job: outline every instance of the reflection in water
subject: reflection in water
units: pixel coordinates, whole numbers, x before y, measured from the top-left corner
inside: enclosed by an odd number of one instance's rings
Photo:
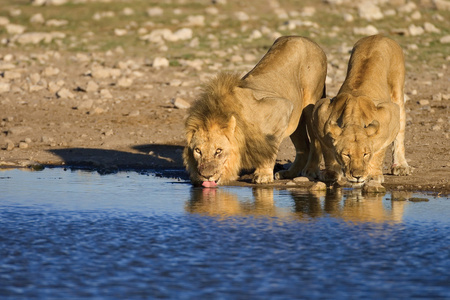
[[[369,222],[381,223],[386,222],[401,222],[406,201],[397,201],[397,196],[392,193],[390,202],[384,194],[364,194],[359,190],[348,190],[336,189],[313,193],[302,190],[294,189],[285,192],[291,196],[292,201],[288,206],[284,206],[274,200],[274,188],[253,188],[251,197],[242,197],[223,188],[215,189],[206,189],[194,188],[191,192],[191,199],[186,204],[186,210],[191,213],[214,216],[226,217],[231,216],[253,216],[276,217],[286,219],[309,220],[322,217],[331,217],[341,219],[347,222],[354,222],[358,223]]]

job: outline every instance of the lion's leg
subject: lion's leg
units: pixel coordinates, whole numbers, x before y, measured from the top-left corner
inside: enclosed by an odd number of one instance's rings
[[[321,145],[323,153],[325,165],[325,169],[322,173],[320,177],[321,180],[325,182],[332,182],[339,181],[343,178],[342,172],[342,168],[336,160],[334,154],[332,150],[327,148],[325,145]]]
[[[319,141],[315,135],[313,131],[313,125],[312,117],[314,106],[310,105],[304,109],[304,113],[306,118],[307,128],[309,134],[310,144],[310,148],[309,152],[308,159],[305,166],[302,171],[302,175],[312,178],[319,178],[320,170],[319,166],[321,157],[321,146]]]
[[[269,183],[273,182],[274,178],[273,171],[276,160],[276,153],[272,158],[267,160],[259,166],[256,169],[254,173],[253,180],[251,180],[255,183],[262,184]]]
[[[296,154],[295,159],[293,163],[288,170],[284,170],[280,171],[275,174],[275,179],[279,180],[282,179],[289,179],[294,178],[298,176],[305,166],[309,155],[309,149],[310,143],[308,138],[306,126],[305,121],[305,116],[304,113],[301,117],[299,124],[295,131],[289,136],[296,149]]]
[[[391,168],[391,174],[396,175],[403,176],[411,174],[411,169],[406,160],[405,155],[405,149],[404,142],[405,138],[406,118],[405,104],[404,100],[403,85],[403,81],[402,81],[395,84],[393,88],[391,97],[394,103],[398,105],[400,109],[400,126],[399,131],[394,141],[392,149],[393,155],[393,162]]]

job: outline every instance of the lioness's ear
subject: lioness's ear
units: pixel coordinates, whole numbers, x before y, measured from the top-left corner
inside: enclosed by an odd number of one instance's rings
[[[325,133],[335,140],[342,132],[342,130],[335,121],[332,121],[328,122],[325,129]]]
[[[375,120],[365,127],[365,129],[366,133],[369,137],[377,134],[379,130],[380,124],[377,120]]]

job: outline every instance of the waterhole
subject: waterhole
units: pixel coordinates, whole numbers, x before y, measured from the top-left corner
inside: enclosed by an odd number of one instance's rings
[[[450,299],[450,199],[421,193],[387,193],[383,195],[364,195],[354,190],[335,190],[314,194],[299,190],[238,187],[222,187],[215,189],[194,188],[187,182],[167,172],[162,176],[149,173],[123,172],[107,175],[84,171],[73,171],[56,168],[35,172],[12,170],[0,171],[0,299],[291,299],[433,299]]]

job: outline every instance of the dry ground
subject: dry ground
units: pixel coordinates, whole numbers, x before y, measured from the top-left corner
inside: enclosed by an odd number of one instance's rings
[[[110,173],[122,169],[182,169],[181,151],[184,145],[183,124],[186,109],[175,107],[173,99],[180,98],[192,104],[203,81],[220,70],[249,71],[279,35],[297,34],[310,37],[321,45],[327,54],[329,63],[327,91],[331,97],[343,82],[350,48],[361,36],[354,30],[372,25],[380,32],[397,40],[405,50],[407,69],[405,90],[408,97],[406,145],[407,158],[414,171],[409,177],[386,176],[386,188],[393,190],[420,190],[448,194],[450,190],[449,77],[450,45],[439,41],[450,33],[450,11],[435,8],[432,1],[390,1],[395,4],[378,4],[383,17],[377,20],[368,20],[360,15],[357,6],[347,1],[252,1],[248,4],[237,1],[173,1],[89,1],[59,5],[34,6],[28,1],[2,1],[0,16],[11,24],[23,26],[23,33],[6,24],[0,25],[0,93],[0,167],[56,166],[87,167]],[[47,41],[20,43],[21,34],[32,32],[56,32],[64,34]],[[287,165],[294,157],[293,147],[287,139],[282,145],[279,155],[279,165]],[[157,29],[168,29],[173,33],[180,29],[192,29],[192,35],[178,39],[165,36],[155,37]],[[417,33],[412,25],[427,29],[425,23],[433,24],[439,32],[429,31]],[[354,21],[344,21],[346,14],[351,15]],[[157,68],[158,58],[162,58],[163,65]],[[66,21],[59,24],[48,20]],[[157,7],[163,11],[155,10],[148,10]]]

